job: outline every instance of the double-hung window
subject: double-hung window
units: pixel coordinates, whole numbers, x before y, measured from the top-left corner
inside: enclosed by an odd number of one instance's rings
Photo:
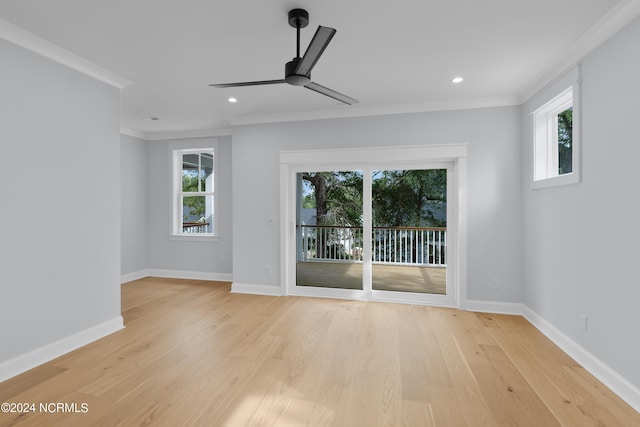
[[[215,235],[214,187],[214,149],[204,149],[174,150],[174,212],[173,235],[196,236],[200,235],[207,236]]]

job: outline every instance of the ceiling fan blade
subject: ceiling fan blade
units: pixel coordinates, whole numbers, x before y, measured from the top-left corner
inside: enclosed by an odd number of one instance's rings
[[[277,80],[268,80],[262,81],[242,82],[234,83],[214,84],[210,84],[209,86],[217,88],[241,87],[248,86],[267,85],[272,84],[276,84],[285,83],[285,79],[281,79]]]
[[[319,26],[311,41],[294,74],[308,76],[318,60],[335,34],[337,30],[327,27]]]
[[[345,95],[333,90],[326,87],[313,82],[308,83],[305,87],[319,93],[332,98],[349,105],[356,104],[359,102],[358,100]]]

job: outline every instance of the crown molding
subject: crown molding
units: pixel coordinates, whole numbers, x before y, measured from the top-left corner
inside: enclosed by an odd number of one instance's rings
[[[232,130],[228,128],[191,130],[175,131],[145,132],[123,127],[120,128],[120,133],[147,141],[157,141],[179,139],[199,138],[225,136],[228,136],[232,134]]]
[[[120,133],[123,134],[136,138],[146,140],[148,139],[148,136],[143,132],[128,128],[124,127],[120,127]]]
[[[350,107],[343,109],[323,110],[293,113],[262,115],[241,116],[226,119],[232,126],[258,124],[289,122],[315,120],[401,114],[471,109],[520,105],[519,100],[515,97],[498,97],[494,98],[483,98],[453,101],[372,107]],[[193,130],[147,132],[121,127],[120,133],[148,141],[159,141],[166,140],[225,136],[232,135],[232,128],[217,128]]]
[[[271,123],[329,119],[361,117],[400,114],[432,112],[483,108],[520,105],[519,99],[513,95],[504,97],[482,98],[437,102],[368,107],[345,107],[344,109],[324,110],[279,114],[241,116],[227,119],[232,126]]]
[[[519,103],[523,104],[550,84],[553,80],[566,71],[577,64],[587,55],[607,40],[640,15],[640,0],[622,0],[597,22],[584,34],[558,57],[551,66],[541,73],[518,95]]]
[[[176,139],[201,138],[208,137],[228,136],[232,134],[232,130],[228,128],[222,128],[218,129],[207,129],[187,130],[177,131],[155,132],[146,132],[148,142],[149,141],[156,141]]]
[[[0,19],[0,38],[4,39],[12,43],[77,71],[121,90],[133,83],[129,80],[98,65],[84,58],[21,28],[7,21]]]

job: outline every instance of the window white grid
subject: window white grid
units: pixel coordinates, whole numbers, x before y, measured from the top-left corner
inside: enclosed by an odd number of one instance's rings
[[[174,190],[173,205],[173,225],[172,234],[178,236],[192,237],[209,236],[215,236],[215,183],[214,179],[215,173],[214,148],[173,150],[173,186]],[[185,218],[185,199],[190,197],[205,197],[204,209],[201,215],[196,215],[192,218]],[[183,175],[187,162],[195,172],[195,177],[197,184],[197,190],[185,191],[183,184]],[[203,163],[203,158],[210,159],[210,174],[205,173],[207,168]]]

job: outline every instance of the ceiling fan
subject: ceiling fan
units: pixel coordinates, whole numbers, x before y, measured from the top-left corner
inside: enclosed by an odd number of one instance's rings
[[[296,57],[285,65],[285,79],[244,82],[217,84],[210,84],[210,87],[221,88],[251,86],[286,83],[296,86],[303,86],[309,89],[342,102],[350,105],[358,103],[358,100],[311,81],[311,71],[335,34],[337,30],[327,27],[319,26],[308,47],[303,57],[300,57],[300,29],[306,27],[309,22],[309,15],[307,11],[302,9],[291,9],[288,14],[288,21],[290,26],[296,28],[297,34],[297,44]]]

